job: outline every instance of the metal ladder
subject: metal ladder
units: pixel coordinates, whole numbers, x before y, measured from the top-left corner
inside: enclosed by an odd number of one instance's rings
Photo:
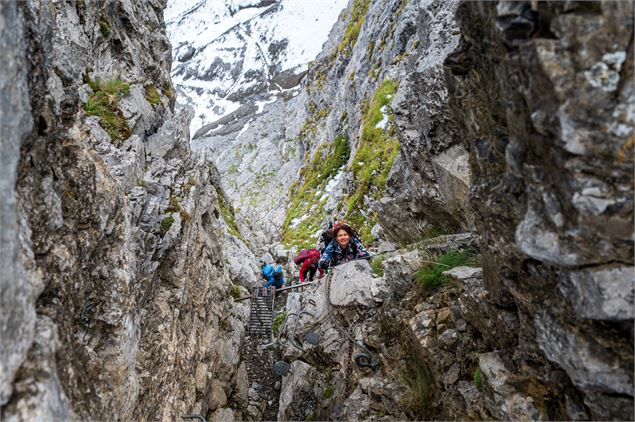
[[[276,288],[272,286],[268,288],[258,287],[253,289],[251,299],[251,307],[249,321],[249,335],[256,336],[272,337],[272,329]]]

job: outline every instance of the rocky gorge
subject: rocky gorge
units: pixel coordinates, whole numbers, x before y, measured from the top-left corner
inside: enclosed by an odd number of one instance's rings
[[[247,114],[222,118],[191,137],[191,112],[176,106],[171,50],[163,16],[165,0],[44,1],[0,3],[0,43],[4,52],[0,77],[0,224],[2,273],[0,281],[0,420],[58,419],[176,420],[188,415],[214,420],[421,420],[633,420],[633,331],[635,280],[633,268],[633,159],[635,111],[632,2],[485,2],[421,0],[352,0],[339,16],[319,54],[288,90]],[[286,263],[287,281],[297,273],[290,260],[301,248],[313,246],[327,218],[350,220],[375,257],[338,266],[312,285],[278,296],[273,352],[260,347],[271,340],[247,336],[248,303],[234,300],[259,283],[258,260],[264,254]],[[279,376],[253,373],[259,362],[283,362]]]

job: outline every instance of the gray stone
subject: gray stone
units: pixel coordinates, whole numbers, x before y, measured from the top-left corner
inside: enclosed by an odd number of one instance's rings
[[[444,376],[443,380],[444,384],[449,385],[455,384],[458,380],[460,375],[460,367],[458,363],[454,363],[446,373]]]
[[[332,278],[330,292],[330,299],[333,304],[338,306],[359,305],[366,307],[375,307],[376,304],[373,298],[372,290],[373,282],[372,271],[369,264],[366,260],[359,260],[340,265],[332,269],[330,276]]]
[[[541,311],[535,315],[534,320],[538,344],[549,360],[561,366],[567,373],[575,385],[582,389],[591,391],[604,390],[624,394],[633,394],[633,372],[627,368],[628,363],[623,361],[618,354],[607,352],[598,347],[597,340],[583,331],[573,327],[567,327],[560,322],[551,314],[546,311]],[[632,357],[630,363],[632,367]]]
[[[2,247],[0,254],[0,265],[2,272],[0,279],[0,306],[3,310],[0,316],[0,336],[3,340],[0,344],[0,406],[4,406],[11,396],[13,380],[18,369],[24,360],[34,337],[35,311],[32,288],[28,281],[20,254],[19,230],[15,187],[17,175],[17,165],[20,158],[20,147],[33,126],[27,86],[27,63],[25,59],[25,45],[22,11],[15,2],[1,2],[0,7],[0,25],[3,29],[0,35],[0,48],[5,54],[0,55],[0,126],[0,243]]]
[[[460,267],[456,267],[448,271],[444,271],[442,274],[453,279],[457,281],[464,281],[469,279],[478,278],[478,279],[482,278],[482,269],[480,268],[462,266]]]
[[[210,419],[210,422],[235,422],[235,415],[233,410],[229,408],[221,408],[213,412]]]
[[[494,392],[493,396],[489,397],[485,401],[485,405],[494,417],[505,420],[542,420],[547,419],[547,415],[537,405],[532,397],[524,394],[516,389],[512,382],[513,372],[509,370],[504,362],[501,358],[499,352],[493,352],[479,355],[479,366],[482,373],[486,378],[487,384],[492,388]]]
[[[569,298],[577,314],[582,318],[601,320],[624,320],[633,319],[634,315],[635,277],[635,269],[631,267],[609,267],[607,268],[597,268],[570,272],[560,286],[560,291]]]

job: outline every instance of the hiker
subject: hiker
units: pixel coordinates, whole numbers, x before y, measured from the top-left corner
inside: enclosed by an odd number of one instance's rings
[[[369,257],[370,255],[361,242],[355,235],[351,227],[345,222],[335,223],[333,230],[333,234],[334,240],[327,246],[318,263],[319,268],[325,269],[329,267],[333,267],[349,261],[361,258]]]
[[[333,238],[332,234],[333,224],[332,220],[326,220],[323,225],[323,230],[320,237],[317,248],[320,254],[323,254],[326,248],[331,242]]]
[[[320,258],[320,252],[316,249],[312,249],[308,250],[304,249],[294,260],[297,265],[301,265],[300,274],[300,282],[303,284],[308,274],[308,281],[312,281],[318,268],[317,264]],[[320,268],[320,279],[323,274],[323,269]]]
[[[275,285],[276,288],[280,288],[284,285],[283,271],[282,267],[276,260],[277,268],[274,267],[274,265],[265,263],[264,261],[261,261],[261,273],[262,277],[266,280],[264,287],[269,287]]]

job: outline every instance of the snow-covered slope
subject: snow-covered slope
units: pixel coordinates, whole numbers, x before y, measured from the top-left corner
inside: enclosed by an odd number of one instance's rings
[[[174,60],[172,71],[173,81],[177,90],[177,101],[194,109],[195,115],[191,125],[191,133],[195,134],[202,127],[231,114],[242,116],[261,111],[264,105],[275,100],[282,91],[288,96],[294,95],[299,82],[306,71],[307,63],[318,55],[331,29],[348,0],[201,0],[195,3],[181,0],[169,0],[165,15],[169,37],[173,46]]]

